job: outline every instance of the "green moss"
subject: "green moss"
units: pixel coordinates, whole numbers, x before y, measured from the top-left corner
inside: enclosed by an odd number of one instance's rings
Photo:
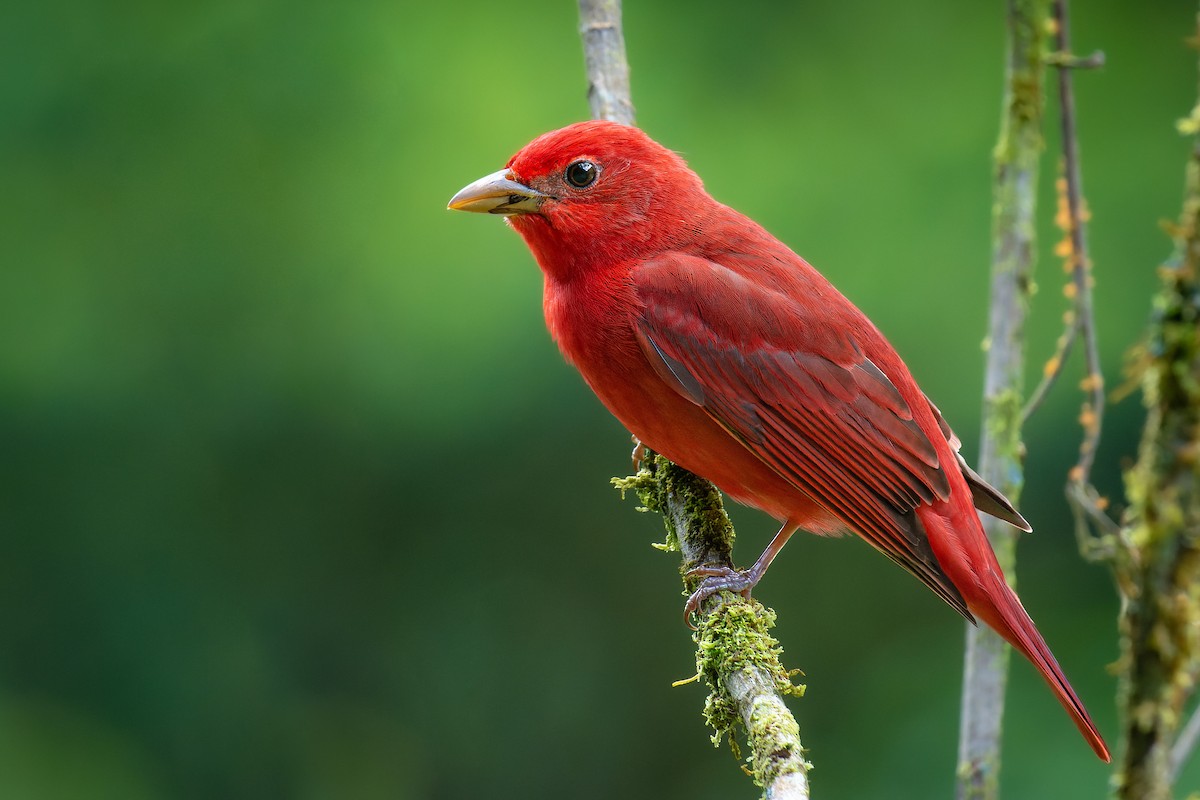
[[[719,491],[709,482],[675,465],[664,457],[646,450],[641,469],[634,475],[610,480],[623,496],[632,490],[643,504],[638,510],[662,513],[667,539],[654,547],[668,551],[680,551],[679,532],[682,528],[693,546],[686,552],[695,552],[699,556],[681,565],[681,570],[685,572],[700,563],[730,562],[735,535],[734,529],[725,511]]]
[[[623,500],[628,492],[634,492],[642,504],[636,510],[640,512],[652,512],[662,514],[666,528],[666,537],[663,543],[651,543],[654,548],[668,552],[678,552],[680,548],[677,536],[669,515],[666,511],[667,505],[663,485],[660,479],[661,471],[656,463],[661,457],[647,450],[641,462],[642,465],[636,474],[622,478],[615,477],[611,479],[611,483],[621,494]]]
[[[803,696],[806,686],[791,682],[798,671],[786,671],[780,660],[782,650],[778,642],[769,632],[775,621],[775,613],[750,599],[744,602],[727,602],[703,619],[694,636],[697,646],[697,670],[711,689],[704,708],[705,721],[714,731],[712,739],[715,746],[726,740],[737,758],[741,756],[736,737],[739,726],[744,728],[750,752],[746,763],[758,786],[765,787],[781,775],[811,768],[799,748],[799,728],[794,718],[782,704],[773,701],[775,696]],[[752,701],[743,719],[737,699],[730,693],[729,686],[737,678],[752,689]]]
[[[626,498],[626,494],[631,491],[635,493],[644,506],[637,508],[639,512],[655,511],[662,512],[658,501],[657,484],[652,473],[648,467],[642,466],[637,473],[623,478],[615,477],[610,479],[611,484],[620,492],[622,500]]]
[[[1021,459],[1021,430],[1023,402],[1022,395],[1018,388],[1008,387],[988,398],[986,413],[986,422],[988,434],[998,445],[998,455],[1006,460],[1019,463]]]

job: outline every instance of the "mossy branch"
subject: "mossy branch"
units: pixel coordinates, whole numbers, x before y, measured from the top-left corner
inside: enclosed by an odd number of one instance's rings
[[[1025,323],[1033,283],[1036,219],[1036,192],[1042,141],[1044,35],[1048,13],[1047,0],[1010,0],[1008,7],[1008,41],[1005,90],[999,140],[994,152],[993,227],[988,343],[984,393],[984,417],[979,464],[979,474],[1015,502],[1023,485],[1023,445],[1021,440]],[[997,797],[1001,734],[1009,655],[1009,647],[990,628],[967,626],[956,795],[961,800],[990,800]],[[1014,580],[1015,538],[1011,527],[985,516],[984,528],[1009,581]]]
[[[697,675],[704,678],[711,690],[705,709],[705,718],[714,729],[714,743],[726,738],[737,753],[736,726],[740,720],[748,735],[750,772],[768,800],[808,800],[807,763],[804,758],[798,726],[782,697],[802,694],[804,688],[791,683],[791,674],[781,666],[779,644],[769,633],[775,614],[754,601],[723,593],[704,602],[694,638],[697,645]],[[669,533],[666,548],[682,552],[682,573],[702,564],[722,564],[732,567],[733,528],[724,510],[719,491],[710,483],[656,455],[648,454],[638,475],[613,481],[622,491],[635,490],[646,507],[662,513]],[[622,27],[620,0],[578,0],[592,117],[633,124],[634,115]]]
[[[1122,800],[1165,800],[1171,796],[1172,784],[1190,746],[1179,734],[1200,673],[1200,134],[1200,103],[1179,128],[1196,137],[1186,168],[1183,210],[1173,231],[1174,255],[1159,271],[1161,283],[1154,301],[1146,345],[1136,353],[1147,416],[1136,464],[1124,475],[1130,505],[1122,531],[1115,538],[1113,568],[1124,601],[1120,621],[1122,643],[1120,704],[1123,712],[1124,746],[1116,776],[1116,796]]]
[[[811,766],[804,758],[798,726],[783,697],[802,695],[805,687],[791,683],[792,674],[781,665],[779,643],[769,632],[775,621],[775,613],[753,600],[725,592],[704,601],[693,638],[697,645],[697,674],[710,688],[704,711],[706,721],[714,729],[713,744],[727,740],[736,756],[739,752],[737,733],[739,722],[744,729],[749,747],[748,766],[756,784],[764,789],[764,797],[776,800],[809,798],[807,772]],[[613,481],[620,491],[634,491],[646,509],[662,514],[668,535],[661,549],[681,552],[681,570],[688,592],[696,588],[694,579],[686,579],[686,572],[702,564],[732,564],[733,528],[723,508],[719,492],[710,483],[678,467],[659,455],[647,453],[637,475]]]

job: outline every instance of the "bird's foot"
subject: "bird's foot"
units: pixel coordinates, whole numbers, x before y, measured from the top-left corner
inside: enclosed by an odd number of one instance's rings
[[[739,570],[723,565],[708,565],[694,568],[685,574],[685,578],[702,578],[700,585],[689,597],[684,607],[684,622],[693,630],[697,630],[691,618],[699,613],[701,604],[712,595],[722,591],[730,591],[747,599],[761,575],[755,575],[755,570]]]

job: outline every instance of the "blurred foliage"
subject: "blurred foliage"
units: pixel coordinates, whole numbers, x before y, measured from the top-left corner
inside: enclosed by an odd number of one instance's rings
[[[0,796],[18,798],[308,798],[751,797],[728,753],[708,748],[698,687],[669,688],[693,669],[673,559],[650,550],[660,524],[619,501],[606,479],[628,471],[628,439],[557,356],[540,320],[539,276],[521,242],[498,221],[445,213],[445,200],[541,132],[587,115],[574,3],[304,3],[250,0],[173,4],[48,0],[0,9],[0,734]],[[987,278],[990,150],[996,137],[1004,37],[1002,4],[698,2],[628,2],[626,25],[640,124],[689,158],[716,196],[759,219],[824,271],[887,332],[972,451],[978,420]],[[944,797],[952,786],[962,628],[956,616],[858,541],[795,540],[757,594],[779,611],[788,663],[804,668],[810,694],[796,703],[819,797]],[[1076,7],[1075,42],[1108,53],[1108,67],[1076,81],[1105,367],[1115,384],[1123,350],[1140,335],[1158,263],[1170,249],[1157,221],[1176,215],[1186,144],[1172,126],[1193,104],[1196,56],[1184,46],[1195,4],[1104,1]],[[1021,593],[1104,730],[1113,732],[1114,600],[1106,574],[1077,560],[1060,489],[1077,443],[1077,399],[1066,380],[1030,427],[1026,514],[1039,530],[1020,547]],[[1026,664],[1016,664],[1007,724],[1006,797],[1099,797],[1108,778]],[[1050,257],[1053,167],[1046,168],[1044,252],[1031,339],[1031,376],[1051,349],[1065,305],[1060,268]],[[1097,480],[1115,494],[1141,418],[1136,401],[1111,412]],[[757,513],[735,510],[748,562],[773,530]]]

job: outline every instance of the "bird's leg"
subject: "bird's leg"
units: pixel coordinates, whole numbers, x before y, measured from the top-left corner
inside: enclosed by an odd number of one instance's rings
[[[685,621],[692,629],[691,617],[697,613],[702,602],[714,594],[726,590],[739,594],[746,598],[750,598],[750,592],[763,576],[774,559],[793,533],[798,529],[798,525],[786,522],[750,569],[746,570],[738,570],[723,565],[711,566],[701,566],[691,569],[685,574],[685,578],[704,578],[699,586],[686,601],[684,612]]]
[[[635,445],[631,455],[633,471],[638,472],[644,459],[646,448],[644,444],[635,436],[630,436]]]

